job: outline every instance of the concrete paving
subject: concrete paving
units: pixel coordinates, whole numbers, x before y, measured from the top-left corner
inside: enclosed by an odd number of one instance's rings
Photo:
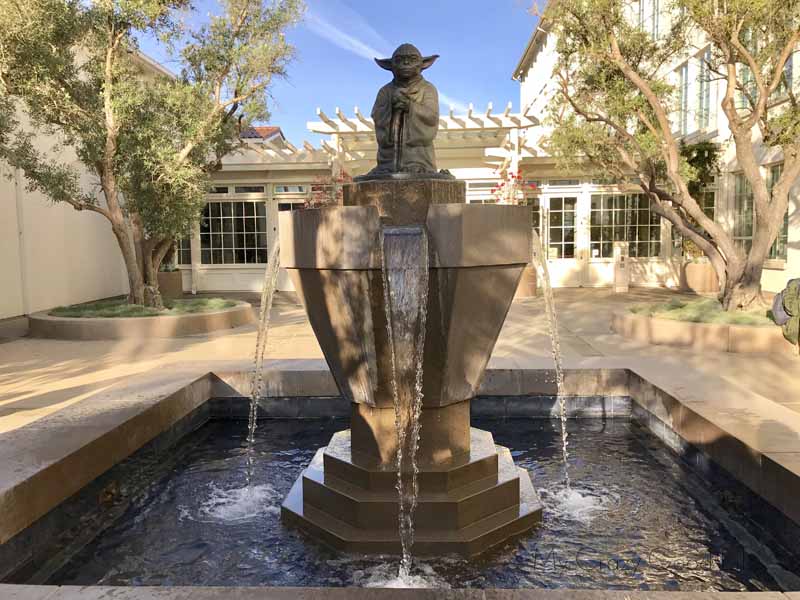
[[[251,361],[257,329],[252,325],[221,333],[170,339],[71,342],[30,338],[21,338],[0,344],[0,434],[26,425],[122,383],[130,376],[155,369],[167,370],[179,363],[205,362],[210,360]],[[623,357],[647,364],[660,373],[672,373],[676,379],[689,378],[712,393],[714,389],[713,378],[718,377],[800,412],[800,359],[789,356],[743,355],[715,352],[698,353],[683,349],[652,346],[625,339],[611,332],[610,321],[613,311],[638,303],[664,301],[679,295],[665,290],[636,289],[627,294],[615,294],[609,290],[585,289],[562,289],[555,292],[562,352],[566,360],[578,360],[592,357]],[[542,298],[518,300],[512,306],[489,366],[493,368],[545,368],[552,363],[549,331]],[[273,308],[266,358],[284,367],[295,359],[323,359],[322,354],[302,309],[288,298],[282,298]]]
[[[734,435],[762,455],[765,466],[761,485],[790,502],[793,495],[785,481],[797,484],[800,467],[800,358],[774,355],[739,355],[650,346],[624,339],[610,331],[611,313],[635,303],[663,301],[676,295],[662,290],[637,290],[618,296],[607,290],[557,290],[561,344],[567,368],[628,368],[683,400],[685,405],[666,420],[683,419],[688,411],[719,424],[719,432]],[[36,455],[35,449],[53,452],[70,441],[66,430],[53,437],[51,422],[79,428],[116,419],[136,405],[140,407],[209,372],[209,363],[215,363],[214,372],[240,371],[251,363],[256,334],[254,325],[223,333],[169,340],[72,342],[25,338],[0,343],[0,440],[45,464],[50,456]],[[600,592],[492,591],[449,592],[389,591],[254,590],[163,588],[73,588],[0,586],[0,598],[38,599],[55,598],[275,598],[355,597],[360,598],[527,598],[575,596],[614,598],[658,597],[662,594]],[[541,297],[514,302],[490,363],[492,369],[549,369],[552,365],[549,331]],[[319,371],[326,366],[302,308],[284,299],[274,306],[267,355],[270,369]],[[0,476],[6,483],[23,474],[12,456],[5,456],[6,472]],[[698,432],[697,444],[713,447],[715,431],[708,428]],[[177,396],[176,407],[182,411],[191,406]],[[683,422],[687,440],[692,437],[690,422]],[[655,407],[667,406],[652,393]],[[720,594],[691,594],[697,598]]]

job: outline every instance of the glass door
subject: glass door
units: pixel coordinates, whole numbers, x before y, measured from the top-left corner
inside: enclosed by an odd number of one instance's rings
[[[579,287],[585,284],[586,256],[583,226],[586,221],[580,194],[551,195],[543,200],[545,218],[546,248],[548,267],[553,287]]]

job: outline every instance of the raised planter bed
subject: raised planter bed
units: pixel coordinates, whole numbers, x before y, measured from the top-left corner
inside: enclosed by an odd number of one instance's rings
[[[682,347],[698,350],[751,354],[775,354],[798,355],[798,348],[785,340],[779,327],[696,323],[659,318],[627,312],[615,312],[612,316],[611,326],[613,331],[626,338],[649,344]]]
[[[35,313],[29,317],[30,326],[29,335],[33,337],[68,340],[100,340],[123,339],[168,338],[188,336],[235,328],[254,322],[256,318],[254,309],[249,303],[239,302],[234,307],[213,311],[187,314],[144,317],[104,318],[73,318],[52,316],[45,312]]]

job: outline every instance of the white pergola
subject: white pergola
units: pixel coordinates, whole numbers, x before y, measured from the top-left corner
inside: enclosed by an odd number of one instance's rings
[[[465,166],[490,166],[496,168],[507,168],[521,158],[537,156],[538,149],[528,143],[526,133],[538,127],[539,123],[536,119],[517,113],[512,113],[512,103],[508,104],[502,113],[494,113],[491,102],[483,112],[476,112],[471,103],[465,114],[456,115],[452,108],[439,118],[439,130],[435,143],[438,165],[443,168],[453,168]],[[319,121],[308,122],[307,127],[312,132],[330,136],[329,150],[335,153],[336,158],[347,171],[358,175],[374,165],[377,146],[375,139],[373,120],[365,115],[356,106],[352,116],[348,116],[336,107],[334,119],[320,109],[316,109]]]
[[[308,122],[307,126],[310,132],[330,136],[317,147],[305,140],[299,148],[288,142],[284,145],[271,141],[248,140],[247,149],[224,162],[226,170],[261,170],[324,169],[335,174],[343,170],[352,175],[363,174],[374,166],[377,149],[373,120],[365,115],[356,107],[350,116],[337,107],[332,118],[321,109],[317,109],[317,121]],[[542,152],[536,143],[542,132],[538,119],[519,113],[513,113],[510,102],[502,112],[495,113],[491,102],[483,112],[475,111],[471,103],[465,114],[456,114],[452,108],[440,117],[438,134],[435,143],[439,168],[488,167],[501,171],[508,169],[516,171],[521,160],[540,156]]]

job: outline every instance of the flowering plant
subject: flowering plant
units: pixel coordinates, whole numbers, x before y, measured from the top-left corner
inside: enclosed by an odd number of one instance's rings
[[[515,205],[523,203],[524,199],[524,193],[526,189],[535,190],[536,186],[534,183],[525,181],[520,173],[516,173],[505,170],[501,172],[501,178],[497,186],[491,189],[492,196],[498,204],[510,204]]]
[[[311,187],[310,193],[306,203],[306,208],[319,208],[328,205],[341,204],[343,199],[343,185],[353,182],[353,178],[347,172],[343,171],[336,176],[327,174],[316,177]]]

